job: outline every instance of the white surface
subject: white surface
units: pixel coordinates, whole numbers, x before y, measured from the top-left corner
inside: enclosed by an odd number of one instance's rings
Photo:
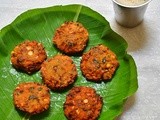
[[[146,12],[144,20],[142,24],[135,28],[130,29],[124,28],[120,26],[115,22],[114,17],[114,11],[112,5],[112,1],[110,0],[72,0],[0,0],[0,29],[12,22],[19,14],[29,9],[52,6],[55,5],[79,3],[90,7],[100,13],[110,22],[112,29],[125,38],[128,43],[128,53],[132,55],[137,65],[138,71],[139,88],[137,92],[134,96],[130,97],[124,107],[124,113],[117,120],[160,120],[160,47],[160,0],[153,0],[149,5]]]

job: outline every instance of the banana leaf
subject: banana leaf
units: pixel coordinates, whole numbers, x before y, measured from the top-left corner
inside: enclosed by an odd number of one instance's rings
[[[63,104],[65,100],[67,94],[70,88],[69,88],[62,92],[57,92],[51,91],[51,104],[49,110],[37,115],[30,116],[27,114],[15,108],[13,102],[13,91],[18,84],[22,82],[27,82],[32,81],[42,83],[40,72],[36,72],[35,74],[29,75],[25,73],[17,71],[12,67],[10,60],[10,54],[16,45],[22,42],[27,39],[30,40],[36,40],[44,45],[47,52],[48,58],[49,58],[61,52],[53,46],[52,39],[55,31],[60,25],[66,21],[76,21],[82,23],[89,32],[89,41],[86,48],[84,52],[88,51],[92,47],[101,44],[108,46],[117,56],[120,64],[115,74],[112,79],[108,82],[104,82],[98,83],[87,81],[83,76],[80,69],[80,65],[81,55],[71,56],[75,63],[77,67],[78,73],[78,77],[73,86],[89,86],[95,88],[98,94],[100,94],[103,98],[103,107],[100,115],[98,119],[101,120],[112,120],[114,119],[123,112],[123,106],[127,98],[135,93],[138,88],[137,76],[137,72],[136,65],[131,55],[127,54],[127,44],[125,40],[111,29],[109,23],[105,18],[95,11],[85,6],[81,5],[72,5],[60,6],[62,5],[45,8],[40,8],[26,11],[16,18],[12,23],[1,29],[0,34],[0,118],[3,120],[12,120],[10,119],[21,120],[29,119],[32,120],[66,120],[63,111]]]

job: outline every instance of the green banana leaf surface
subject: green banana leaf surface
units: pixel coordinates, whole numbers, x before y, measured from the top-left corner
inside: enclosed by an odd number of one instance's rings
[[[137,75],[137,71],[135,63],[133,59],[127,52],[127,44],[125,40],[119,35],[112,30],[108,22],[105,18],[95,11],[85,6],[81,5],[69,5],[61,6],[62,5],[45,8],[40,8],[27,11],[23,13],[15,19],[12,23],[0,30],[0,118],[3,120],[23,120],[27,119],[32,120],[66,120],[63,111],[63,104],[65,101],[66,96],[70,88],[62,92],[58,92],[50,91],[51,95],[51,102],[49,110],[46,111],[37,115],[30,116],[23,112],[15,108],[13,102],[13,91],[18,84],[22,82],[27,82],[32,81],[42,83],[42,79],[39,71],[31,75],[15,70],[12,66],[10,59],[11,52],[14,48],[17,45],[25,40],[36,40],[44,45],[47,52],[48,58],[49,58],[61,52],[53,46],[52,40],[55,30],[62,24],[66,21],[76,21],[82,23],[84,27],[88,30],[89,34],[89,41],[84,51],[85,52],[91,48],[99,44],[102,44],[109,47],[117,56],[120,64],[112,79],[108,82],[104,82],[98,83],[87,81],[83,76],[81,72],[80,67],[81,55],[71,56],[75,63],[78,71],[78,77],[73,86],[89,86],[94,88],[103,98],[103,107],[100,115],[98,120],[112,120],[122,113],[124,104],[126,99],[130,96],[134,94],[138,88]]]

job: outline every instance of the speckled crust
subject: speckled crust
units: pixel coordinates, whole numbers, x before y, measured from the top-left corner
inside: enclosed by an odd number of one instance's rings
[[[89,80],[96,81],[107,80],[111,79],[116,70],[119,65],[119,63],[116,56],[110,49],[103,45],[99,45],[97,46],[92,48],[87,52],[82,55],[81,65],[80,63],[81,70],[84,76]]]
[[[13,98],[15,107],[19,109],[32,115],[33,114],[37,114],[42,112],[48,109],[50,104],[50,97],[49,88],[48,88],[44,85],[39,84],[39,83],[32,82],[29,82],[25,83],[20,83],[15,89],[13,93]]]
[[[93,88],[89,87],[80,86],[78,87],[74,87],[70,90],[68,95],[66,96],[66,100],[64,104],[64,113],[68,120],[97,120],[97,119],[99,116],[102,108],[103,102],[102,97],[100,97]]]
[[[71,22],[66,22],[63,24],[57,29],[53,38],[53,42],[57,47],[59,49],[63,52],[67,54],[72,54],[82,52],[85,47],[88,41],[88,32],[86,28],[84,28],[82,24],[77,22],[73,22],[69,21]]]
[[[47,57],[46,53],[42,44],[35,41],[31,41],[27,40],[23,42],[16,46],[12,52],[11,53],[11,60],[12,64],[15,68],[23,71],[29,74],[33,74],[31,73],[38,71],[41,67],[41,65]]]
[[[72,59],[68,56],[60,54],[57,55],[51,58],[47,61],[45,61],[42,65],[41,72],[42,78],[45,84],[47,84],[47,86],[53,90],[62,90],[72,84],[75,80],[77,76],[77,72],[75,64],[74,64]]]

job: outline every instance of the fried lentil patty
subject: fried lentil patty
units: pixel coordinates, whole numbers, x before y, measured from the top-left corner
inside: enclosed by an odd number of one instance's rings
[[[84,28],[82,24],[77,22],[66,22],[63,24],[57,29],[53,38],[53,42],[57,47],[59,49],[65,53],[68,54],[72,54],[82,52],[85,47],[88,41],[88,32],[86,28]]]
[[[47,84],[47,86],[53,90],[62,90],[72,84],[75,80],[77,76],[77,72],[75,64],[74,64],[72,59],[68,56],[60,54],[59,54],[55,56],[46,61],[42,64],[41,71],[42,78],[45,84]]]
[[[27,40],[23,42],[16,46],[12,52],[11,53],[11,60],[12,64],[15,68],[23,71],[29,74],[30,74],[37,71],[41,68],[41,65],[43,62],[47,57],[46,53],[42,44],[35,41],[31,41]]]
[[[81,70],[84,76],[89,80],[96,81],[107,80],[111,79],[116,70],[119,65],[119,63],[117,59],[116,54],[115,54],[107,47],[103,45],[99,45],[97,46],[92,48],[87,52],[82,55],[82,59],[80,64]]]
[[[96,120],[98,117],[101,111],[103,103],[102,98],[101,96],[96,93],[95,89],[94,89],[90,87],[80,86],[78,87],[74,87],[70,90],[68,95],[66,96],[66,100],[64,104],[64,113],[68,120]]]
[[[39,83],[32,82],[28,82],[26,83],[20,83],[15,89],[13,93],[13,98],[15,107],[21,110],[30,114],[37,114],[42,112],[48,109],[50,104],[50,97],[49,88],[48,88],[44,85],[39,84]]]

